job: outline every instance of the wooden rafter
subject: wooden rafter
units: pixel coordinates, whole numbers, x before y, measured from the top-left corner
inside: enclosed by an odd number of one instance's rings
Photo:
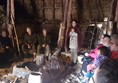
[[[117,0],[112,0],[111,6],[110,15],[109,16],[110,20],[114,21],[115,17],[115,13],[117,4]]]
[[[117,22],[118,22],[118,2],[117,0],[116,5],[115,16],[114,21]]]
[[[45,0],[42,0],[42,11],[43,17],[43,21],[45,21],[45,7],[44,9],[45,5]]]
[[[15,17],[14,10],[15,12],[14,7],[14,0],[7,0],[7,28],[9,32],[12,42],[13,46],[14,47],[14,44],[16,40],[17,49],[19,53],[20,56],[20,50],[18,38],[15,26],[15,21],[14,23]],[[13,29],[8,26],[10,25],[8,24],[11,24],[13,28],[14,29],[12,30],[9,29]],[[14,36],[13,35],[12,32],[13,34],[13,30],[14,32],[15,33]],[[15,39],[14,41],[14,37],[15,36]],[[16,48],[14,48],[14,49],[15,49]]]
[[[53,0],[53,7],[52,5],[53,9],[52,7],[53,13],[53,20],[55,23],[55,0]]]
[[[9,10],[10,6],[10,2],[11,1],[7,0],[7,17],[6,15],[7,20],[6,20],[8,25],[9,21],[9,14],[10,10],[9,12],[10,8]]]
[[[101,1],[99,0],[96,1],[97,5],[98,11],[99,14],[97,15],[99,15],[98,18],[103,19],[104,18],[103,9],[102,11]]]
[[[93,19],[92,11],[91,8],[90,4],[90,0],[87,0],[87,3],[86,3],[88,7],[87,6],[89,13],[89,18],[91,22]]]
[[[77,13],[78,19],[82,18],[79,16],[82,16],[82,0],[75,0],[76,5],[78,10],[77,9]]]
[[[65,33],[65,46],[64,46],[66,53],[68,50],[67,45],[68,33],[69,28],[71,23],[71,19],[72,9],[72,1],[74,0],[68,0],[67,9],[67,13],[66,17],[67,15],[66,22],[67,20],[66,24],[67,22]]]
[[[63,0],[61,0],[61,4],[62,12],[62,20],[64,17],[64,7]]]
[[[65,3],[64,16],[63,23],[64,21],[64,25],[66,28],[66,21],[67,17],[68,7],[69,0],[66,0]]]

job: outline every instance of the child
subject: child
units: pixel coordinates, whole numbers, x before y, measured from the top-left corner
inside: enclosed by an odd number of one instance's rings
[[[70,35],[69,33],[70,38],[69,43],[69,47],[71,52],[72,58],[72,66],[76,64],[77,62],[77,55],[78,41],[78,34],[76,33],[74,28],[71,28]]]
[[[98,48],[97,52],[97,56],[94,62],[93,63],[88,65],[87,68],[87,72],[84,76],[85,79],[83,80],[85,81],[89,79],[89,78],[93,76],[94,72],[94,70],[98,67],[99,67],[103,60],[107,59],[108,57],[109,59],[110,53],[110,49],[109,48],[105,46],[102,46]],[[84,83],[83,81],[82,83]]]

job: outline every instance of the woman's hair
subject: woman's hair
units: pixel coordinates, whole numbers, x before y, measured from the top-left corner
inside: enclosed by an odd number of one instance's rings
[[[103,38],[108,37],[110,40],[111,36],[107,34],[106,33],[105,35],[104,33]]]
[[[116,42],[116,45],[118,45],[118,35],[117,34],[113,34],[111,37],[112,40],[113,38]]]
[[[118,65],[118,60],[106,59],[101,63],[101,64],[99,68],[98,67],[98,71],[96,71],[96,76],[95,83],[118,83],[118,67],[117,63]]]
[[[110,49],[109,48],[105,46],[102,46],[97,49],[100,50],[100,54],[105,56],[110,57]]]

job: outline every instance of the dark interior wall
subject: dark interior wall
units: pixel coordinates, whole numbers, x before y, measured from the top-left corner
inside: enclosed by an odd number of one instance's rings
[[[16,15],[18,17],[20,15],[26,16],[27,17],[29,15],[36,19],[40,20],[44,20],[45,18],[45,21],[59,21],[63,19],[64,9],[65,4],[65,0],[15,0],[16,5],[15,3]],[[73,1],[73,8],[72,12],[73,10],[72,14],[73,18],[77,18],[77,9],[75,1]],[[23,12],[20,12],[21,11]],[[23,14],[24,12],[24,15]]]
[[[26,27],[29,26],[33,27],[38,34],[38,32],[42,26],[41,25],[45,20],[45,23],[44,22],[43,27],[48,28],[50,34],[53,34],[53,30],[55,35],[56,33],[56,38],[57,38],[59,26],[59,22],[61,22],[63,18],[64,13],[63,13],[65,5],[65,1],[67,0],[14,0],[15,2],[15,11],[16,21],[19,20],[20,20],[20,23],[16,24],[17,30],[18,31],[19,27],[21,31],[20,32],[23,32]],[[108,17],[110,16],[112,0],[73,0],[72,13],[72,18],[75,19],[79,20],[79,24],[81,28],[82,31],[81,31],[83,38],[86,30],[91,21],[94,22],[103,20],[104,17]],[[6,9],[6,0],[0,0],[0,4],[4,4],[4,8]],[[45,24],[46,22],[48,24]],[[36,21],[36,25],[35,23]],[[56,24],[56,28],[55,26]],[[20,34],[22,33],[18,33]]]
[[[25,19],[34,19],[49,21],[61,21],[63,19],[65,3],[65,0],[14,0],[15,2],[15,15],[17,19],[21,18],[23,19],[27,18]],[[93,21],[97,20],[98,21],[104,18],[104,17],[108,17],[110,16],[112,0],[73,0],[72,14],[72,18],[77,19],[82,21],[85,20],[83,21],[88,21],[93,20]],[[4,9],[6,9],[6,1],[8,0],[0,0],[0,4],[4,6]]]
[[[15,0],[15,13],[16,19],[21,19],[19,18],[24,19],[33,19],[34,18],[33,15],[33,10],[30,4],[31,4],[30,1],[31,0],[27,0],[27,3],[26,0]]]
[[[84,21],[85,22],[89,22],[90,20],[95,21],[101,21],[102,18],[102,21],[104,17],[109,17],[110,16],[111,8],[112,0],[78,0],[79,9],[80,13],[80,14],[79,18],[80,16],[79,20],[80,18],[82,22]]]
[[[57,41],[59,26],[59,22],[62,21],[63,17],[64,6],[65,4],[65,0],[15,0],[15,10],[16,20],[20,20],[20,23],[17,23],[17,31],[23,32],[22,33],[18,33],[18,35],[22,36],[22,34],[24,31],[27,26],[31,26],[35,31],[36,33],[40,32],[40,29],[43,28],[47,28],[49,33],[50,36],[51,34],[52,40],[53,41]],[[77,4],[74,1],[73,3],[73,10],[72,14],[73,18],[77,18],[77,12],[76,8],[77,9],[75,5]],[[23,28],[21,29],[19,30],[19,28]],[[37,24],[34,23],[37,22]],[[55,43],[54,43],[55,45],[57,44]],[[28,23],[30,24],[27,24]]]

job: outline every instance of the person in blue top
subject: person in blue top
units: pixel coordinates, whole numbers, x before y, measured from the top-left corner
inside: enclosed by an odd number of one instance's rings
[[[106,47],[107,46],[103,46],[99,48],[98,49],[97,54],[98,54],[94,62],[92,62],[94,63],[90,65],[92,66],[90,67],[95,68],[99,67],[102,61],[103,60],[110,57],[110,48]],[[88,66],[89,66],[89,65],[88,64]],[[89,69],[88,70],[89,72]]]
[[[86,80],[87,82],[88,78],[89,80],[91,76],[92,77],[96,68],[98,68],[104,60],[110,57],[110,53],[111,53],[109,48],[105,46],[102,46],[98,48],[97,52],[97,56],[94,62],[93,63],[88,65],[87,68],[87,72],[84,76],[84,81],[83,79],[82,83],[85,83]]]

